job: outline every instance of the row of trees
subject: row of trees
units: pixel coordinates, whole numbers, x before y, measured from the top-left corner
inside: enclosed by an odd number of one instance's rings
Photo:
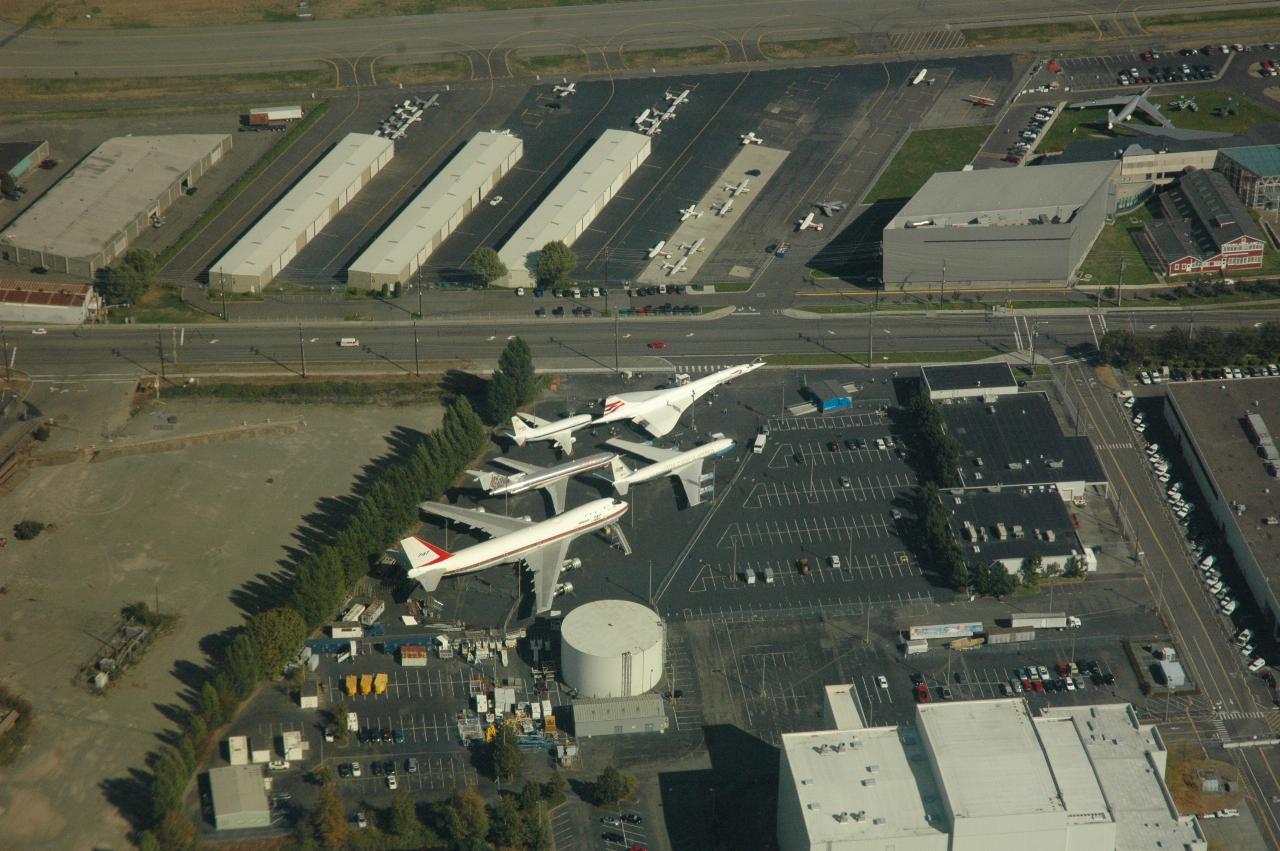
[[[468,402],[460,397],[447,408],[442,425],[424,438],[408,458],[381,466],[369,476],[365,492],[341,531],[295,567],[287,604],[255,615],[229,641],[200,690],[195,707],[187,713],[177,743],[161,750],[151,762],[151,829],[142,836],[143,848],[173,848],[190,823],[181,813],[182,799],[196,768],[212,748],[214,730],[231,719],[264,677],[276,676],[297,653],[308,633],[336,611],[352,585],[416,517],[419,502],[439,497],[483,447],[488,434]]]
[[[939,408],[932,403],[921,383],[906,403],[907,421],[911,424],[912,438],[912,456],[921,480],[933,482],[942,488],[959,486],[959,446],[956,440],[947,433],[944,419]]]
[[[1249,363],[1250,361],[1273,362],[1280,359],[1280,323],[1268,322],[1256,327],[1245,327],[1224,331],[1211,327],[1195,329],[1194,336],[1189,328],[1174,327],[1158,335],[1138,335],[1126,330],[1107,331],[1100,342],[1102,355],[1108,363],[1121,368],[1155,363],[1177,367],[1216,367]]]
[[[539,389],[531,352],[526,342],[519,336],[509,341],[499,358],[498,367],[485,387],[483,406],[486,421],[494,426],[508,422],[520,406],[524,405],[536,398]]]
[[[552,241],[543,246],[538,255],[537,278],[540,286],[562,286],[570,282],[572,274],[578,263],[578,256],[562,241]],[[494,249],[487,247],[481,247],[474,252],[470,261],[470,271],[483,285],[487,286],[507,276],[509,271]]]

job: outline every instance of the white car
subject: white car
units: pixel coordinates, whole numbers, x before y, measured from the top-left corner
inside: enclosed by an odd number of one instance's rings
[[[1170,480],[1170,474],[1166,472],[1159,472],[1157,478],[1159,482],[1166,483]]]
[[[1262,657],[1255,657],[1247,667],[1247,670],[1251,673],[1255,673],[1265,667],[1267,663]]]
[[[40,336],[47,335],[47,331],[44,327],[39,327],[32,330],[31,334]]]
[[[880,689],[888,689],[888,683],[887,678],[883,675],[877,675],[877,684]]]
[[[366,829],[368,826],[368,821],[363,812],[357,812],[355,818],[358,829]]]
[[[1152,383],[1151,376],[1145,370],[1140,372],[1138,376],[1141,383],[1145,385],[1148,385]]]
[[[516,296],[525,296],[525,289],[522,287],[516,287]]]
[[[1249,628],[1246,628],[1241,630],[1236,637],[1236,644],[1244,644],[1250,642],[1254,634],[1253,630]]]
[[[505,198],[501,195],[495,195],[488,202],[490,206],[496,206],[502,203]]]
[[[386,778],[386,785],[389,790],[396,790],[398,787],[398,781],[396,775],[388,775]]]
[[[1237,808],[1226,808],[1221,810],[1217,811],[1216,816],[1219,818],[1227,818],[1238,817],[1240,814]]]
[[[1223,614],[1228,615],[1232,614],[1238,607],[1238,603],[1233,599],[1229,599],[1222,601],[1220,608]]]
[[[830,564],[833,569],[841,569],[842,565],[841,559],[839,555],[833,554],[830,558]]]

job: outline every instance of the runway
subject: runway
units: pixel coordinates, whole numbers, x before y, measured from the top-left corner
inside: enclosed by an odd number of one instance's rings
[[[0,77],[132,77],[244,73],[331,65],[338,79],[376,79],[376,60],[393,55],[397,63],[425,62],[463,55],[477,72],[505,76],[505,53],[515,48],[616,57],[631,44],[650,48],[718,43],[725,48],[727,62],[757,59],[760,38],[818,38],[841,32],[864,36],[864,52],[886,52],[895,49],[883,34],[894,33],[899,45],[932,44],[929,38],[911,39],[913,33],[932,33],[964,27],[1076,20],[1093,23],[1100,31],[1140,34],[1136,0],[1125,0],[1101,12],[1096,4],[1079,0],[1025,0],[1015,6],[985,0],[903,3],[892,0],[808,0],[782,5],[770,0],[742,0],[690,3],[677,0],[490,12],[463,12],[396,18],[270,23],[200,28],[85,30],[29,30],[15,35],[0,51]],[[1194,0],[1165,0],[1160,11],[1262,6],[1257,2],[1220,2],[1207,6]]]

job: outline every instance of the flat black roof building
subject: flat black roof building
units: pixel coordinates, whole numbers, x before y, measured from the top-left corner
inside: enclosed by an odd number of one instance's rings
[[[973,562],[1002,562],[1011,570],[1019,569],[1024,559],[1040,556],[1044,564],[1056,563],[1060,565],[1073,554],[1084,556],[1085,548],[1080,542],[1065,503],[1055,490],[1030,487],[1003,490],[999,492],[969,491],[959,494],[944,493],[941,499],[951,514],[952,529],[966,558]]]
[[[1009,363],[996,362],[961,365],[927,366],[921,370],[923,380],[931,400],[992,396],[1017,393],[1018,386]]]
[[[1000,397],[988,403],[976,400],[962,400],[940,406],[949,433],[960,444],[960,474],[965,488],[979,488],[1054,485],[1066,497],[1080,496],[1087,487],[1106,485],[1105,473],[1088,438],[1064,435],[1047,397],[1040,392],[1023,392],[1015,395]]]

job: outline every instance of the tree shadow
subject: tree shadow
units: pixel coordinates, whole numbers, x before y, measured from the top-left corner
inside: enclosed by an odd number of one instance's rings
[[[104,797],[125,819],[135,832],[146,829],[151,823],[152,805],[150,791],[150,773],[144,770],[134,768],[129,770],[127,776],[116,778],[107,778],[100,782],[99,787]],[[149,754],[148,761],[153,756]]]

